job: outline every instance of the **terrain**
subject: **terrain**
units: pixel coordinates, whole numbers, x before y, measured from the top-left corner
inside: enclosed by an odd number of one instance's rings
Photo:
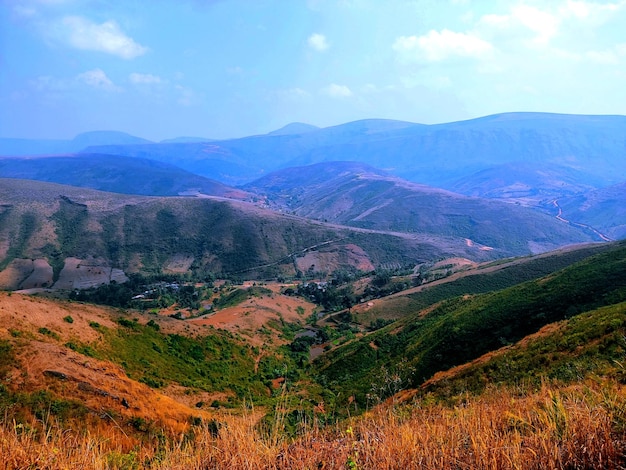
[[[451,468],[459,463],[478,468],[497,461],[500,468],[512,468],[523,460],[525,468],[543,468],[547,461],[557,468],[622,465],[626,395],[623,365],[626,302],[625,244],[621,243],[588,245],[534,257],[474,265],[458,264],[456,274],[375,300],[374,310],[395,312],[396,321],[380,328],[365,328],[365,311],[355,308],[345,320],[345,311],[316,320],[312,327],[346,332],[342,324],[357,332],[333,340],[330,351],[308,365],[304,337],[296,335],[317,309],[307,300],[279,293],[289,286],[215,286],[221,301],[211,325],[200,317],[185,320],[147,311],[116,309],[8,293],[0,295],[0,345],[2,349],[0,405],[15,425],[1,427],[3,451],[8,451],[7,468],[45,462],[50,469],[82,464],[112,468],[194,468],[238,466],[247,462],[258,468],[299,468],[304,465],[344,468],[352,462],[365,468],[395,468],[421,462],[429,468]],[[257,319],[261,323],[228,322],[235,314],[254,317],[269,307],[274,310]],[[345,422],[344,418],[369,410],[364,416]],[[388,284],[398,283],[401,277],[385,277]],[[90,433],[75,432],[77,423]],[[254,402],[254,411],[242,404]]]
[[[488,250],[516,255],[543,252],[567,244],[601,239],[591,232],[585,233],[558,220],[553,216],[518,205],[487,199],[473,198],[410,182],[357,162],[332,162],[280,170],[243,187],[248,190],[267,197],[269,206],[283,209],[300,216],[358,227],[388,231],[462,237]]]
[[[151,198],[105,193],[72,187],[3,178],[0,182],[1,207],[0,224],[2,282],[5,288],[18,289],[49,287],[80,288],[120,279],[131,273],[154,274],[187,274],[200,278],[210,273],[225,277],[256,279],[296,276],[305,271],[329,273],[341,268],[353,268],[367,271],[382,265],[410,265],[458,254],[477,260],[493,259],[495,254],[468,244],[465,238],[369,231],[333,225],[262,209],[252,204],[219,198]],[[77,281],[64,283],[64,278]]]
[[[624,137],[622,132],[625,116],[593,116],[540,113],[505,113],[464,121],[432,125],[386,120],[365,120],[314,130],[307,128],[304,133],[272,134],[199,144],[152,144],[93,146],[86,151],[148,158],[175,163],[182,168],[232,185],[245,183],[258,178],[264,173],[291,167],[331,161],[357,161],[391,171],[397,176],[416,182],[443,187],[460,178],[494,166],[517,162],[559,165],[588,175],[585,179],[605,180],[605,184],[622,182],[626,176],[626,165],[623,160]]]
[[[626,463],[626,250],[624,116],[579,116],[533,113],[510,113],[436,126],[375,119],[322,128],[296,122],[264,135],[221,141],[185,136],[157,143],[113,131],[86,133],[67,141],[0,140],[0,289],[0,365],[0,469],[7,468],[192,468],[623,468]]]
[[[27,179],[61,184],[123,194],[154,196],[176,196],[181,195],[196,196],[217,196],[243,200],[252,199],[253,195],[227,186],[216,181],[187,172],[173,165],[151,160],[99,154],[71,154],[67,155],[14,157],[0,157],[0,174],[4,178]]]

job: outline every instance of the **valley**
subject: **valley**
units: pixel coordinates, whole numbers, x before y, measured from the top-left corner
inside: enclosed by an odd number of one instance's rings
[[[626,317],[624,117],[510,113],[432,126],[401,121],[366,120],[325,128],[296,123],[267,134],[227,140],[180,138],[158,143],[117,132],[88,133],[66,141],[0,140],[0,417],[1,468],[394,468],[420,460],[428,468],[489,468],[518,468],[521,461],[529,468],[619,468],[624,465]]]

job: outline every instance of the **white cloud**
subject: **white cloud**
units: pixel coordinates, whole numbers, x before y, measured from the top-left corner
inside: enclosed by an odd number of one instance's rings
[[[324,35],[318,33],[314,33],[308,38],[307,42],[309,46],[315,50],[322,52],[328,49],[329,47],[328,41]]]
[[[558,32],[561,21],[561,17],[528,5],[518,5],[512,9],[512,16],[514,20],[535,33],[535,41],[541,44],[548,43]]]
[[[60,32],[63,40],[73,47],[83,50],[99,51],[117,56],[126,59],[132,59],[147,52],[147,48],[139,44],[121,30],[117,23],[113,21],[107,21],[101,24],[96,24],[85,18],[78,16],[68,16],[62,19]]]
[[[129,76],[130,83],[142,85],[144,84],[149,85],[153,85],[165,83],[165,80],[158,76],[150,74],[145,74],[133,72]]]
[[[397,38],[393,45],[393,49],[400,53],[406,59],[413,60],[422,58],[431,61],[435,62],[444,60],[452,56],[475,58],[479,59],[489,57],[494,51],[492,44],[470,33],[459,33],[446,29],[439,31],[431,30],[426,35],[418,36],[402,36]]]
[[[333,83],[325,87],[321,91],[322,93],[333,98],[350,98],[353,94],[349,87]]]
[[[111,92],[115,92],[122,91],[122,89],[114,84],[105,73],[102,69],[97,68],[80,74],[76,77],[78,81],[95,88],[100,89]]]

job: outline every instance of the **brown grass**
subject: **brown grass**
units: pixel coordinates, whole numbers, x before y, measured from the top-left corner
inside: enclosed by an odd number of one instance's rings
[[[459,406],[451,407],[425,402],[399,408],[392,406],[381,407],[360,418],[339,424],[330,430],[308,423],[308,430],[295,440],[289,440],[277,432],[262,436],[256,430],[258,414],[223,417],[217,436],[215,430],[198,428],[194,440],[171,440],[161,447],[155,442],[147,442],[130,452],[124,451],[106,436],[61,430],[51,425],[39,434],[5,421],[0,431],[0,469],[29,468],[61,469],[66,468],[239,469],[471,469],[602,469],[623,468],[626,418],[626,392],[622,385],[606,382],[600,384],[591,382],[566,388],[544,387],[535,393],[519,395],[516,390],[493,390],[478,398],[469,398]],[[280,430],[283,414],[277,413],[275,425]]]

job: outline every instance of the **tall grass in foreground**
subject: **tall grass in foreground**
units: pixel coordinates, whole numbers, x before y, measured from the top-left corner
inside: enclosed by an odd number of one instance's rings
[[[171,440],[165,444],[139,446],[131,452],[124,452],[107,442],[106,437],[52,428],[36,433],[6,422],[0,430],[0,469],[142,469],[411,469],[600,469],[623,468],[626,436],[626,389],[618,384],[589,382],[565,388],[545,386],[539,391],[527,394],[512,390],[492,390],[479,397],[469,397],[459,405],[451,407],[435,403],[381,407],[359,418],[344,422],[330,429],[322,429],[313,422],[296,440],[290,440],[275,432],[260,434],[253,415],[226,417],[218,430],[215,426],[198,429],[194,439]],[[280,428],[281,419],[274,424]]]

